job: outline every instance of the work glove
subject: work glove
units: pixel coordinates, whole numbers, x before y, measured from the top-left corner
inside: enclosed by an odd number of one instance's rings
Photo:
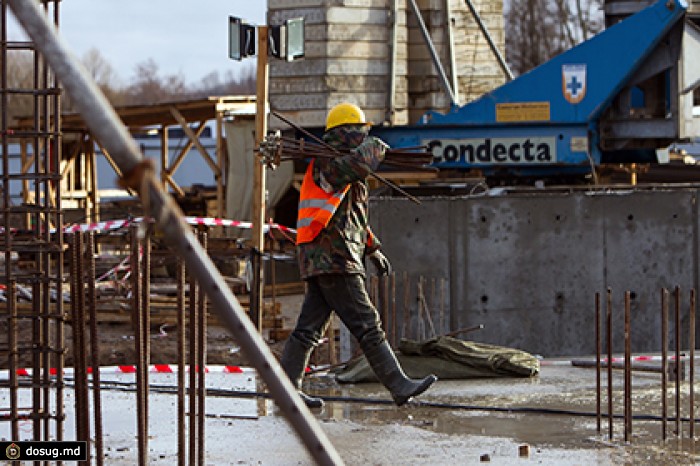
[[[389,261],[384,254],[377,250],[372,253],[368,256],[375,268],[379,276],[385,276],[391,273],[391,265]]]

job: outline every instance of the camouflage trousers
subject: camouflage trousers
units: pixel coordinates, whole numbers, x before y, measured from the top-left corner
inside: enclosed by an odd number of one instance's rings
[[[319,342],[325,333],[330,321],[331,313],[335,312],[358,342],[364,352],[371,350],[385,341],[385,334],[381,327],[380,316],[369,298],[362,275],[358,274],[326,274],[312,277],[307,280],[307,290],[300,314],[295,328],[291,336],[297,340],[310,352]]]

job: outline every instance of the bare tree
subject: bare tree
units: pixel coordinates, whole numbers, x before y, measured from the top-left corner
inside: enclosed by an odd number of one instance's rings
[[[152,58],[138,64],[136,68],[136,75],[133,80],[131,85],[125,90],[126,98],[126,103],[144,105],[168,101],[188,99],[189,93],[182,75],[173,75],[162,77],[159,75],[159,71],[157,63]]]
[[[21,51],[16,51],[7,54],[7,86],[11,89],[31,89],[35,86],[34,79],[34,56],[31,52]],[[33,112],[34,99],[28,94],[12,93],[8,95],[8,124],[13,126],[15,117],[32,116]]]
[[[506,58],[515,74],[521,74],[547,61],[557,55],[590,38],[603,28],[602,0],[510,0],[505,3],[506,37]]]

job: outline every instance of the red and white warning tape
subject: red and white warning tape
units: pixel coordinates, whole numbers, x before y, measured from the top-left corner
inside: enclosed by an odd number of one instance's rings
[[[236,374],[251,373],[255,372],[255,368],[238,366],[220,365],[211,365],[204,368],[204,373],[213,373]],[[129,374],[136,373],[137,367],[134,365],[120,365],[116,366],[104,366],[99,368],[100,374]],[[149,366],[149,373],[167,374],[178,373],[178,366],[167,364],[157,364]],[[17,375],[21,377],[31,377],[34,371],[30,368],[21,368],[16,371]],[[9,370],[4,370],[0,372],[0,380],[5,380],[9,379]],[[68,367],[63,370],[64,376],[72,376],[74,373],[74,368]],[[57,375],[57,369],[52,367],[49,371],[49,375]],[[92,368],[88,366],[88,373],[92,373]],[[189,365],[184,369],[189,373]]]
[[[661,361],[663,358],[659,355],[641,355],[637,356],[631,357],[631,362],[648,362]],[[541,366],[572,366],[572,360],[543,360],[539,362]],[[612,363],[624,362],[624,357],[612,357]],[[675,355],[668,356],[668,360],[676,360]],[[609,360],[606,358],[601,358],[601,363],[605,363]],[[687,355],[681,355],[681,360],[687,359]],[[595,363],[595,357],[590,360]]]
[[[110,220],[102,222],[96,222],[70,225],[64,228],[64,233],[68,233],[98,231],[111,231],[125,228],[133,224],[139,223],[143,221],[143,216],[131,219]],[[191,225],[219,226],[226,227],[234,227],[248,229],[252,228],[252,222],[209,217],[184,217],[185,221]],[[297,230],[275,223],[267,223],[262,227],[266,234],[270,228],[279,230],[283,232],[295,234]],[[6,230],[2,227],[0,227],[0,234]],[[52,228],[51,233],[55,233],[56,230]],[[10,231],[16,231],[14,228]]]
[[[96,231],[105,231],[125,228],[134,223],[139,223],[143,221],[143,217],[133,218],[135,219],[113,220],[100,222],[72,225],[63,229],[65,233]],[[209,217],[193,217],[187,216],[183,218],[188,224],[193,225],[233,227],[248,229],[252,228],[251,222]],[[271,228],[280,230],[289,233],[296,233],[296,230],[276,223],[269,223],[263,226],[264,233]]]

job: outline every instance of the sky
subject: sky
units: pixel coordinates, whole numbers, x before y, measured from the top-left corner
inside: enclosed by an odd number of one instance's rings
[[[267,0],[62,0],[60,4],[60,32],[75,55],[81,58],[90,48],[96,48],[114,70],[122,84],[126,85],[135,74],[136,66],[151,58],[157,63],[160,76],[182,74],[187,84],[198,83],[205,76],[215,70],[222,76],[230,70],[236,73],[247,67],[253,67],[255,60],[252,56],[239,63],[228,58],[228,16],[237,16],[255,25],[264,24],[267,5]],[[7,30],[10,40],[21,38],[23,34],[20,26],[14,21]]]

